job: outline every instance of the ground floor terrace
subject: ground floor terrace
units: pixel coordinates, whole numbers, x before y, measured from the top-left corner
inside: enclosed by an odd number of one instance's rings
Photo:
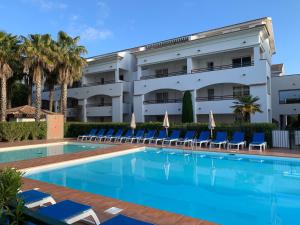
[[[23,190],[38,188],[42,191],[52,194],[57,201],[68,199],[92,206],[99,218],[101,222],[105,221],[115,216],[104,211],[112,207],[116,207],[122,209],[121,213],[130,217],[160,225],[177,224],[196,224],[194,225],[214,224],[214,223],[170,212],[123,201],[112,198],[73,189],[27,178],[23,178]],[[5,163],[0,163],[0,168],[8,166],[23,170],[24,169],[32,168],[49,165],[60,163],[67,163],[76,160],[125,151],[138,148],[142,148],[146,145],[141,144],[129,144],[118,144],[112,147],[88,151],[66,154],[68,155],[58,155],[41,158]],[[237,153],[243,154],[252,155],[273,156],[286,157],[300,158],[299,151],[293,151],[286,149],[267,149],[265,152],[241,150]],[[5,143],[0,143],[0,148],[9,147],[14,147],[37,144],[44,144],[45,141],[27,141],[29,142]],[[196,151],[223,152],[227,152],[229,150],[201,148]],[[188,152],[192,149],[189,147],[180,148]],[[71,139],[58,140],[61,141],[76,141]],[[46,141],[48,143],[59,142],[57,141]],[[148,146],[157,147],[156,145],[147,145]],[[233,150],[229,152],[235,153],[237,152]],[[180,147],[172,146],[172,148],[178,148]]]

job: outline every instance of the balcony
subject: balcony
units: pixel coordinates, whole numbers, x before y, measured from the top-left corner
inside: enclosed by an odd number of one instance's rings
[[[99,107],[108,106],[112,106],[112,103],[111,102],[107,102],[105,103],[101,103],[97,104],[99,103],[95,104],[86,104],[87,109],[89,107]]]
[[[201,97],[197,97],[196,100],[197,102],[210,101],[214,101],[229,100],[235,100],[237,97],[233,95],[225,95],[221,96],[217,96]]]
[[[230,99],[226,98],[214,100],[209,99],[205,100],[204,98],[197,98],[196,107],[196,114],[209,114],[209,113],[211,109],[214,114],[231,114],[233,113],[233,109],[230,107],[234,105],[233,102],[235,101],[234,98]]]
[[[145,99],[144,104],[154,104],[169,103],[181,103],[182,101],[182,99],[165,99],[163,100],[146,100]]]
[[[101,105],[92,104],[88,104],[87,107],[87,117],[100,117],[111,116],[112,114],[112,108],[111,104],[109,105],[99,104]]]
[[[187,71],[178,71],[174,72],[166,74],[158,74],[143,76],[142,75],[141,80],[153,79],[167,77],[177,76],[187,74]]]
[[[255,64],[253,62],[241,65],[234,64],[215,66],[211,68],[197,68],[193,69],[191,74],[183,74],[179,72],[174,74],[166,75],[158,77],[156,76],[146,76],[149,78],[154,78],[152,79],[146,79],[139,80],[134,82],[134,95],[144,95],[150,92],[162,89],[172,89],[180,91],[183,91],[203,88],[211,85],[223,83],[234,83],[242,85],[262,84],[266,82],[266,77],[261,75],[267,73],[268,64],[266,60],[262,60]]]
[[[79,106],[75,107],[67,108],[67,117],[79,117],[81,112],[81,108]]]
[[[164,115],[167,110],[168,112],[168,114],[171,115],[180,115],[182,110],[182,99],[167,99],[163,100],[145,100],[144,103],[144,115]]]
[[[109,80],[101,82],[97,82],[82,84],[81,87],[87,87],[96,86],[110,84],[116,83],[115,80]],[[79,88],[77,87],[72,87],[68,89],[75,88]]]
[[[81,87],[73,88],[69,89],[68,92],[68,96],[71,97],[79,99],[84,99],[97,95],[104,95],[112,97],[118,96],[122,96],[124,86],[126,87],[127,86],[123,84],[126,84],[127,82],[107,82],[103,83],[91,83]]]
[[[197,68],[192,70],[192,74],[194,73],[209,72],[213,71],[224,70],[238,68],[245,67],[254,66],[254,62],[252,60],[252,62],[240,64],[231,64],[215,66],[211,67]]]

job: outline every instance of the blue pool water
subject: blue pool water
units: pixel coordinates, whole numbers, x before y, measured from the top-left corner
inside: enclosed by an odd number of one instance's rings
[[[101,148],[105,148],[110,146],[112,145],[102,144],[92,144],[86,143],[88,144],[72,143],[68,143],[66,144],[60,144],[50,145],[46,147],[38,147],[26,148],[22,149],[22,146],[19,150],[0,151],[0,163],[6,162],[10,162],[14,161],[31,159],[36,158],[40,158],[55,155],[65,154],[83,151],[90,150],[95,150]]]
[[[266,157],[203,152],[195,153],[183,153],[183,151],[151,148],[146,148],[146,150],[138,152],[76,165],[44,171],[38,171],[25,175],[30,178],[72,188],[115,198],[126,201],[169,211],[226,225],[281,224],[299,224],[300,200],[300,160],[286,158]]]

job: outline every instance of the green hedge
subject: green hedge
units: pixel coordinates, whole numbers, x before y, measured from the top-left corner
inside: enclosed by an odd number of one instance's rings
[[[275,124],[267,123],[246,123],[244,124],[218,124],[214,131],[214,133],[217,131],[226,131],[231,139],[233,131],[241,131],[245,132],[245,137],[247,142],[250,143],[253,132],[265,132],[266,136],[266,140],[271,148],[272,142],[272,130],[277,128]],[[115,128],[115,129],[119,128],[130,129],[129,123],[102,123],[90,122],[86,123],[78,122],[66,122],[65,125],[65,137],[76,137],[81,134],[88,133],[90,129],[95,128]],[[183,131],[181,133],[183,136],[186,130],[196,130],[199,134],[199,132],[204,130],[208,130],[208,125],[201,123],[190,123],[186,124],[171,124],[170,130],[175,129],[179,129]],[[137,129],[142,129],[142,128],[147,130],[152,129],[162,129],[162,122],[150,122],[148,123],[137,123]]]
[[[46,126],[47,128],[46,122],[42,122],[38,123],[34,122],[0,122],[0,140],[3,141],[7,141],[11,142],[14,141],[27,140],[32,139],[30,140],[41,139],[45,139],[46,137]]]

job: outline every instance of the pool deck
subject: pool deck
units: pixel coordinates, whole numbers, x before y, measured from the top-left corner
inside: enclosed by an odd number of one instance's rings
[[[122,214],[138,219],[160,225],[204,225],[215,224],[210,222],[196,219],[178,214],[126,202],[86,192],[76,190],[43,182],[26,178],[22,178],[24,182],[23,187],[24,190],[38,187],[41,190],[52,194],[57,201],[68,199],[91,205],[102,222],[114,216],[113,215],[103,212],[111,207],[117,207],[123,209]],[[117,152],[144,146],[153,147],[161,147],[155,145],[127,144],[121,144],[106,148],[102,148],[97,150],[77,152],[64,155],[49,156],[49,157],[26,160],[6,163],[0,163],[0,168],[7,167],[14,167],[18,169],[22,169],[63,162],[110,153]],[[254,151],[240,151],[237,153],[246,154],[265,155],[285,157],[291,157],[300,158],[300,151],[285,149],[268,149],[264,152]],[[21,146],[35,144],[42,144],[67,141],[74,141],[74,139],[64,139],[62,140],[49,141],[41,140],[11,143],[0,143],[0,148],[5,147]],[[196,151],[229,152],[228,150],[221,149],[214,149],[202,148]],[[172,148],[182,148],[180,145],[180,147],[172,146]],[[233,153],[237,151],[229,151]],[[186,148],[185,149],[190,150],[190,148]]]

